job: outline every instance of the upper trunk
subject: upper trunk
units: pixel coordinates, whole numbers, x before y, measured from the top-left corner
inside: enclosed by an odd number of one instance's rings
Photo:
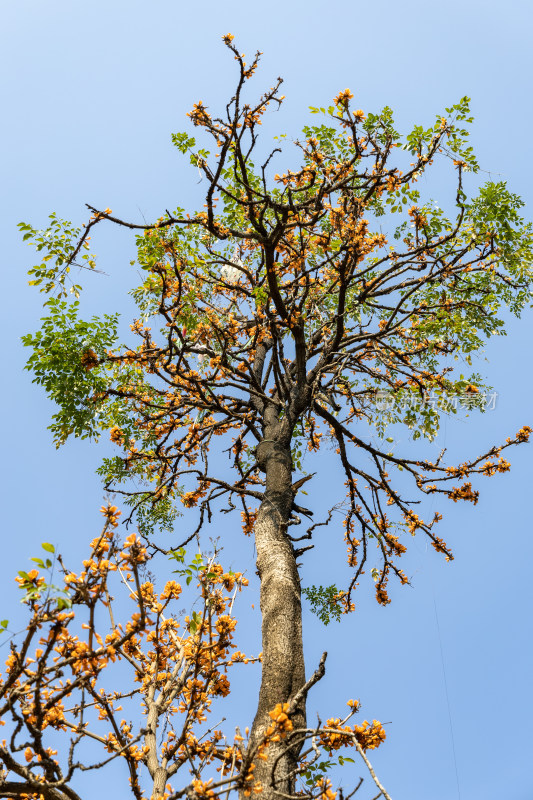
[[[260,579],[260,604],[262,615],[262,677],[257,710],[251,733],[251,745],[257,744],[272,721],[268,714],[277,704],[288,702],[305,683],[305,672],[303,652],[300,585],[293,548],[287,533],[293,499],[292,486],[292,464],[289,437],[281,436],[283,425],[279,423],[275,426],[267,426],[264,438],[257,448],[257,458],[260,468],[266,472],[266,489],[255,526],[255,538],[257,553],[257,568]],[[264,800],[275,797],[272,785],[273,780],[276,789],[286,794],[293,793],[294,779],[290,774],[294,768],[298,753],[294,747],[279,758],[282,746],[272,744],[267,749],[268,761],[256,760],[254,778],[262,783]],[[292,717],[294,727],[305,726],[305,701],[302,700]]]

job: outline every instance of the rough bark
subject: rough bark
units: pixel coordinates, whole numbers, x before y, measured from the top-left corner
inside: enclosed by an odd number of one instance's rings
[[[158,800],[164,796],[165,792],[166,785],[168,778],[168,774],[167,770],[162,767],[158,767],[153,776],[153,785],[151,797],[151,800]]]
[[[300,584],[293,547],[287,533],[293,500],[292,485],[292,463],[290,449],[290,437],[284,429],[285,425],[277,420],[277,424],[265,427],[265,436],[256,451],[259,466],[266,474],[266,489],[255,526],[255,538],[257,553],[257,568],[260,579],[260,603],[262,615],[262,677],[257,710],[252,729],[250,742],[252,747],[258,742],[271,722],[268,713],[279,703],[285,703],[301,689],[305,682],[305,672],[303,651]],[[276,796],[272,784],[273,779],[277,790],[287,794],[293,791],[294,780],[289,776],[296,762],[297,750],[290,750],[280,757],[280,750],[272,745],[268,749],[268,761],[256,760],[254,778],[263,784],[262,799],[267,800]],[[292,717],[295,728],[305,724],[305,699],[302,699]]]
[[[163,797],[168,777],[168,770],[161,766],[158,756],[157,740],[158,710],[155,700],[155,688],[152,688],[149,694],[148,701],[147,730],[145,737],[145,743],[148,747],[147,765],[150,775],[153,780],[153,784],[151,796],[151,800],[158,800]]]

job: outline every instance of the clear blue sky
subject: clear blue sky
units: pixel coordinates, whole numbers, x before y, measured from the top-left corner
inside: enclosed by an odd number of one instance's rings
[[[238,2],[184,4],[175,0],[95,0],[91,3],[19,0],[2,6],[0,40],[2,125],[0,162],[3,305],[3,479],[4,541],[1,564],[2,618],[19,615],[12,574],[26,567],[42,541],[53,541],[73,560],[97,527],[102,490],[93,473],[102,456],[102,448],[75,441],[56,453],[46,428],[52,408],[22,368],[26,359],[19,336],[37,328],[41,298],[26,286],[25,270],[34,263],[30,249],[21,243],[15,226],[20,219],[44,226],[48,212],[82,223],[85,201],[133,219],[152,218],[177,205],[196,205],[201,187],[170,145],[170,132],[186,129],[185,112],[200,98],[213,107],[228,96],[235,69],[219,38],[232,31],[241,50],[265,52],[256,85],[260,91],[281,74],[287,99],[272,128],[296,136],[307,119],[307,106],[327,104],[340,88],[351,87],[359,107],[367,111],[393,106],[400,130],[415,122],[430,123],[438,112],[468,93],[476,119],[473,140],[483,169],[506,180],[526,200],[526,216],[533,213],[530,153],[533,6],[524,0],[433,3],[342,0],[274,0],[261,4]],[[354,616],[326,629],[307,613],[306,647],[309,672],[326,646],[329,651],[329,673],[312,700],[324,712],[341,712],[346,698],[360,697],[365,716],[389,722],[387,742],[373,758],[382,781],[395,800],[532,800],[531,721],[533,717],[530,572],[531,450],[524,445],[512,452],[512,473],[484,481],[478,507],[447,505],[440,533],[453,547],[457,560],[449,565],[418,541],[406,566],[414,588],[394,589],[392,605],[384,610],[362,593]],[[492,342],[480,367],[499,394],[496,410],[462,421],[448,421],[438,441],[457,461],[500,442],[533,420],[530,344],[533,326],[531,312],[508,326],[509,336]],[[125,308],[123,288],[135,282],[127,267],[133,251],[128,235],[101,234],[94,241],[107,277],[89,276],[85,301],[90,313]],[[309,556],[303,584],[334,576],[335,562],[327,563],[322,556]],[[239,567],[254,571],[251,547],[245,542]],[[256,641],[258,619],[249,617],[249,635]]]

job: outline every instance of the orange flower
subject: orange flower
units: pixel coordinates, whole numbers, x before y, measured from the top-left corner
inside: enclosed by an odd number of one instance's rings
[[[386,739],[386,733],[381,723],[374,719],[371,725],[365,720],[361,726],[355,726],[354,731],[358,742],[363,750],[377,748]]]
[[[526,425],[521,428],[516,435],[517,442],[527,442],[532,431],[531,427]]]
[[[176,581],[172,580],[166,583],[163,591],[160,596],[162,600],[165,599],[178,599],[182,591],[181,587]]]
[[[116,444],[122,445],[124,440],[124,435],[122,430],[117,426],[115,426],[110,429],[110,440]]]
[[[347,107],[349,103],[350,99],[354,97],[353,93],[347,88],[341,91],[334,99],[335,105],[340,106]]]
[[[92,369],[97,366],[99,362],[97,355],[94,350],[90,349],[86,349],[81,356],[81,363],[84,368],[88,371]]]
[[[459,487],[453,487],[451,491],[448,493],[448,497],[454,501],[463,500],[472,502],[476,505],[479,497],[479,492],[472,490],[471,482],[468,482]]]
[[[105,515],[109,524],[114,527],[118,527],[118,518],[121,514],[121,511],[115,506],[110,505],[106,506],[102,506],[100,509],[101,513]]]

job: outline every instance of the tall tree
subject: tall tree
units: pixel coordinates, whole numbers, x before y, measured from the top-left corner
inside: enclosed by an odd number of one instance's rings
[[[502,307],[518,315],[531,299],[532,229],[518,214],[523,202],[502,183],[485,183],[474,197],[468,197],[464,175],[479,171],[465,128],[472,121],[466,97],[428,127],[417,126],[404,138],[396,131],[389,107],[374,115],[352,107],[350,90],[340,91],[330,107],[310,109],[326,121],[304,127],[297,169],[273,168],[283,156],[280,145],[268,152],[259,143],[258,130],[267,108],[281,104],[280,80],[255,102],[245,98],[245,90],[258,65],[259,53],[248,66],[228,33],[223,39],[240,68],[237,87],[220,118],[199,101],[188,116],[212,140],[215,151],[210,153],[184,132],[172,139],[207,181],[203,211],[168,210],[153,224],[137,224],[89,206],[92,215],[82,231],[55,217],[45,233],[22,223],[24,234],[46,252],[45,261],[32,270],[33,282],[52,294],[42,329],[24,340],[34,349],[28,365],[60,407],[51,426],[59,445],[71,435],[96,437],[105,429],[122,452],[100,468],[107,488],[123,494],[151,553],[165,549],[153,533],[156,525],[172,529],[177,503],[197,510],[197,524],[169,553],[195,538],[216,515],[241,509],[244,532],[255,537],[262,618],[262,680],[249,745],[254,752],[270,727],[272,708],[289,702],[291,724],[305,728],[305,678],[298,557],[309,547],[317,524],[330,524],[333,512],[299,533],[302,517],[313,515],[296,496],[313,474],[302,469],[302,447],[318,455],[323,440],[332,441],[343,471],[345,486],[335,501],[344,511],[344,535],[352,574],[346,587],[313,587],[307,594],[323,618],[353,610],[353,593],[375,544],[381,563],[372,569],[378,603],[388,604],[387,584],[391,575],[408,582],[398,563],[406,548],[404,532],[426,536],[436,551],[452,559],[451,548],[434,532],[441,515],[425,520],[413,510],[413,491],[476,503],[479,494],[468,478],[509,470],[502,451],[529,438],[530,427],[456,467],[420,454],[392,452],[384,440],[387,424],[406,424],[416,439],[434,439],[442,413],[454,411],[458,402],[483,411],[488,390],[479,374],[457,374],[457,357],[469,363],[488,337],[503,332]],[[138,345],[117,345],[117,317],[80,321],[78,303],[65,300],[68,273],[75,264],[95,265],[88,246],[90,230],[105,221],[137,232],[138,262],[146,277],[134,293],[141,315],[131,326]],[[295,737],[291,747],[273,743],[254,769],[266,797],[293,793],[301,742]],[[446,212],[421,194],[416,184],[440,164],[450,170],[455,185]],[[231,455],[227,468],[220,467],[223,451]],[[370,425],[377,429],[382,444],[369,435]]]

